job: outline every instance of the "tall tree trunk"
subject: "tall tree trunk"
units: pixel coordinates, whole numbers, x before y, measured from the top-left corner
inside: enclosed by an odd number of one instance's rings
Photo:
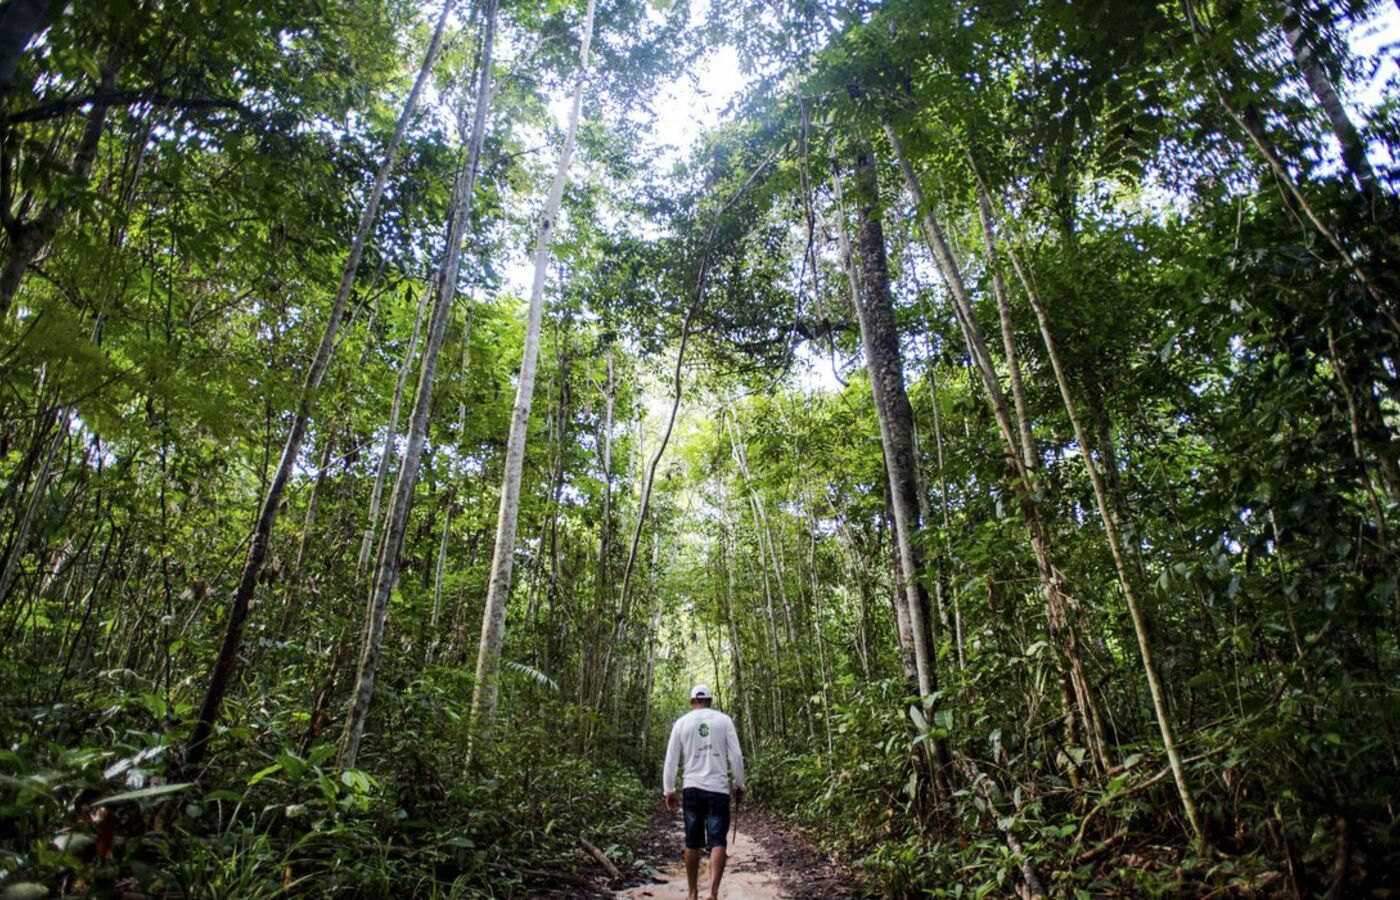
[[[1363,194],[1372,199],[1376,190],[1376,178],[1367,156],[1365,141],[1350,117],[1336,87],[1318,59],[1313,38],[1315,23],[1310,22],[1310,15],[1303,0],[1281,0],[1276,5],[1287,41],[1296,65],[1325,114],[1339,145],[1343,162]]]
[[[340,282],[319,344],[307,373],[277,468],[266,488],[234,595],[228,610],[224,636],[187,746],[180,765],[185,777],[197,777],[237,661],[237,655],[259,577],[266,561],[282,497],[294,471],[317,398],[336,346],[336,337],[346,311],[361,258],[405,134],[442,43],[444,31],[454,0],[446,0],[417,76],[398,119],[365,204],[341,272]]]
[[[438,625],[441,612],[444,579],[452,524],[458,505],[455,499],[455,492],[449,487],[449,495],[444,513],[433,586],[433,603],[429,626],[429,640],[428,661],[432,660],[440,643],[438,639]],[[462,383],[462,393],[459,400],[455,435],[459,445],[464,444],[467,408],[466,397],[466,381],[470,360],[472,312],[469,307],[464,320],[459,377]]]
[[[605,355],[607,378],[605,392],[605,410],[599,442],[601,449],[601,460],[603,496],[602,513],[599,525],[599,543],[595,606],[600,606],[605,598],[612,598],[611,572],[612,502],[612,450],[617,388],[613,345],[609,345]]]
[[[735,579],[734,574],[736,533],[734,523],[730,523],[729,532],[722,561],[725,568],[726,586],[722,611],[729,634],[732,660],[732,696],[727,706],[736,711],[743,706],[742,726],[746,733],[748,745],[752,750],[755,746],[754,733],[755,725],[750,692],[745,690],[744,666],[738,625],[734,610]]]
[[[1189,786],[1181,757],[1176,744],[1164,690],[1155,665],[1145,613],[1137,593],[1103,478],[1091,457],[1091,443],[1076,408],[1045,307],[1028,272],[1015,249],[1008,245],[1008,254],[1033,310],[1053,373],[1091,484],[1120,585],[1128,606],[1162,742],[1184,811],[1197,842],[1205,845],[1206,837],[1202,821]],[[985,186],[979,184],[979,203],[984,210],[991,210]],[[989,213],[985,221],[988,242],[994,241]]]
[[[928,613],[928,596],[922,582],[922,551],[914,539],[921,526],[918,497],[919,483],[913,436],[913,413],[905,387],[897,327],[895,323],[873,150],[867,143],[856,149],[853,186],[858,228],[858,255],[864,291],[857,312],[880,430],[889,484],[899,565],[909,617],[919,692],[926,699],[938,692],[935,649]],[[949,761],[944,740],[934,740],[935,758],[940,769]]]
[[[288,634],[292,620],[299,606],[299,594],[306,559],[324,485],[328,478],[335,440],[334,431],[325,435],[316,474],[308,500],[302,530],[293,564],[288,574],[283,599],[283,616],[277,630],[278,639],[284,638]]]
[[[1031,475],[1018,448],[1018,432],[1023,430],[1014,424],[981,327],[976,319],[960,269],[938,221],[924,199],[923,190],[894,129],[885,122],[884,131],[899,164],[942,279],[952,298],[954,311],[974,366],[979,373],[1004,444],[1046,603],[1048,629],[1067,671],[1063,673],[1068,682],[1063,692],[1067,701],[1068,725],[1072,730],[1074,716],[1079,717],[1094,766],[1101,771],[1109,766],[1106,744],[1092,685],[1087,676],[1079,643],[1077,624],[1071,619],[1072,605],[1063,591],[1040,508],[1031,489]]]
[[[962,623],[958,589],[953,587],[948,571],[952,563],[950,544],[952,530],[945,459],[945,452],[935,362],[930,358],[925,372],[929,391],[939,484],[940,515],[943,526],[940,567],[938,585],[940,592],[947,590],[952,610],[952,623],[953,639],[958,669],[962,672],[966,667]]]
[[[1027,478],[1032,477],[1038,466],[1038,454],[1031,429],[1023,378],[1016,349],[1010,307],[997,253],[991,225],[991,211],[983,196],[979,195],[978,211],[983,234],[987,268],[991,271],[994,297],[996,304],[1006,363],[1009,375],[1022,460]]]
[[[375,479],[371,491],[367,526],[363,536],[356,566],[356,576],[361,575],[371,559],[374,538],[378,526],[383,489],[392,460],[397,457],[398,426],[404,391],[417,354],[423,317],[435,286],[430,278],[429,285],[422,295],[417,306],[409,343],[404,353],[396,379],[386,431],[386,438],[381,451]]]
[[[488,741],[497,708],[500,655],[504,639],[506,606],[509,598],[519,510],[519,495],[530,412],[535,383],[544,299],[544,288],[558,216],[574,150],[581,113],[584,85],[587,79],[596,0],[588,1],[567,129],[552,184],[543,212],[533,258],[534,269],[523,355],[506,452],[496,539],[480,638],[473,697],[473,723],[478,740]]]
[[[857,313],[857,320],[863,332],[864,325],[859,313],[862,307],[863,284],[849,237],[844,212],[840,211],[844,204],[844,194],[839,161],[834,157],[829,160],[829,166],[832,176],[832,186],[838,209],[838,214],[835,228],[840,256],[850,288],[852,307]],[[914,638],[910,623],[908,605],[902,579],[897,577],[893,604],[896,618],[896,635],[900,646],[902,667],[906,678],[917,679],[918,669],[915,660]],[[887,473],[884,483],[888,508],[890,484]],[[892,520],[892,509],[887,509],[887,517]],[[899,564],[897,558],[895,568],[898,576]]]
[[[455,179],[443,261],[438,273],[437,288],[424,345],[403,460],[392,491],[383,537],[378,551],[367,605],[358,666],[340,749],[340,764],[348,768],[355,767],[362,741],[382,646],[389,598],[397,579],[399,558],[420,468],[429,421],[436,365],[457,291],[462,248],[470,215],[483,144],[491,89],[491,72],[498,0],[489,0],[482,35],[480,71],[467,156]]]
[[[67,408],[59,408],[52,418],[54,431],[47,450],[43,455],[39,471],[35,477],[22,513],[18,518],[11,536],[3,567],[0,571],[0,608],[4,605],[18,570],[19,562],[28,546],[29,535],[38,516],[39,505],[45,495],[53,464],[65,440],[69,435],[69,420]]]

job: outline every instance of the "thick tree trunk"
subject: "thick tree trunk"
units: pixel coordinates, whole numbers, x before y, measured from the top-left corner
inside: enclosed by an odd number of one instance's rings
[[[398,575],[398,564],[426,440],[437,363],[457,289],[462,248],[471,215],[471,209],[483,143],[491,88],[491,71],[498,0],[489,0],[482,35],[480,73],[467,155],[455,181],[443,261],[438,273],[437,288],[424,345],[403,460],[392,491],[383,537],[378,551],[368,601],[358,666],[340,749],[340,764],[350,769],[355,766],[363,737],[383,640],[389,599]]]
[[[856,150],[853,187],[858,227],[859,262],[864,289],[857,313],[879,423],[889,484],[900,572],[902,576],[920,694],[927,699],[938,691],[935,650],[928,614],[928,596],[922,582],[922,551],[914,539],[920,528],[919,482],[913,437],[913,413],[905,387],[898,332],[894,319],[877,178],[872,149],[867,143]],[[935,759],[941,768],[949,759],[944,741],[934,741]]]
[[[336,337],[348,304],[358,268],[390,174],[397,160],[398,152],[441,44],[453,0],[446,0],[417,76],[404,105],[365,204],[341,272],[341,279],[318,347],[308,370],[293,419],[276,469],[266,489],[234,595],[228,611],[224,635],[195,724],[180,765],[187,779],[197,776],[237,662],[237,655],[259,577],[266,561],[282,497],[294,471],[316,402],[316,397],[328,369],[336,344]]]
[[[864,319],[858,314],[862,307],[863,283],[848,233],[844,214],[840,211],[844,204],[844,194],[839,161],[834,157],[828,161],[832,177],[833,192],[838,208],[838,216],[835,228],[840,256],[850,288],[852,307],[857,313],[857,321],[864,335]],[[909,609],[904,588],[904,581],[900,575],[900,564],[896,555],[895,565],[896,587],[893,602],[896,620],[896,634],[901,650],[901,662],[905,677],[917,681],[918,669],[915,659],[914,638],[910,623]],[[893,521],[893,512],[889,502],[888,464],[885,464],[887,476],[884,482],[886,493],[887,518]],[[886,452],[882,441],[882,453]]]
[[[523,355],[506,453],[495,546],[480,638],[473,697],[473,722],[477,740],[489,740],[497,705],[500,656],[504,638],[506,608],[509,597],[519,510],[519,495],[538,358],[545,283],[559,211],[575,147],[582,106],[584,84],[587,79],[596,0],[589,0],[582,34],[578,68],[574,85],[570,115],[553,182],[542,214],[534,255],[534,270]]]
[[[23,52],[36,35],[44,28],[54,12],[50,0],[8,0],[0,9],[0,97],[13,86],[13,79]]]

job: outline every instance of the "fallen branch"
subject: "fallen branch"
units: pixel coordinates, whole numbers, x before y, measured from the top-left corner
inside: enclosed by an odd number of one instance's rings
[[[1127,826],[1123,826],[1113,835],[1098,845],[1078,855],[1073,861],[1074,866],[1084,865],[1097,859],[1107,851],[1121,842],[1128,834]]]
[[[1027,894],[1032,898],[1042,898],[1046,896],[1046,891],[1031,861],[1019,840],[1014,834],[1011,828],[999,828],[1003,833],[1006,844],[1016,858]],[[980,770],[971,758],[959,756],[956,761],[955,765],[972,785],[978,796],[984,801],[987,816],[997,823],[999,819],[995,803],[986,785],[992,780]]]
[[[579,840],[582,846],[602,867],[608,875],[611,881],[621,881],[622,873],[608,858],[604,852],[588,840],[584,835],[580,833]]]
[[[1081,843],[1089,822],[1100,812],[1106,809],[1112,802],[1131,795],[1147,788],[1165,779],[1171,772],[1170,765],[1160,770],[1153,775],[1117,793],[1105,795],[1082,819],[1072,844],[1077,845]],[[1183,760],[1183,765],[1189,765],[1228,749],[1228,745],[1212,749]]]

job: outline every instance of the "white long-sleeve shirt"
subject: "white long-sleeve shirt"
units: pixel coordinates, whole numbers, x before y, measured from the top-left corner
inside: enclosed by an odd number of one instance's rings
[[[734,723],[727,714],[708,708],[697,708],[681,717],[674,723],[668,744],[663,773],[663,792],[668,795],[675,790],[677,765],[683,765],[685,788],[698,788],[719,793],[730,793],[729,770],[733,772],[734,787],[741,789],[745,787],[743,758]]]

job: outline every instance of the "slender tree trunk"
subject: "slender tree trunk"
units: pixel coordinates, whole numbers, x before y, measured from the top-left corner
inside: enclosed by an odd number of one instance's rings
[[[1376,190],[1376,178],[1367,156],[1365,141],[1350,117],[1336,87],[1319,61],[1311,33],[1308,10],[1302,0],[1282,0],[1276,4],[1287,41],[1296,65],[1325,114],[1339,145],[1343,162],[1363,194],[1372,199]]]
[[[1023,378],[1015,346],[1014,333],[1010,307],[997,253],[991,225],[991,211],[984,196],[979,194],[978,212],[983,234],[987,268],[991,271],[994,297],[996,302],[1006,364],[1008,369],[1022,458],[1027,477],[1032,477],[1038,466],[1038,454],[1031,429]]]
[[[358,666],[340,749],[340,763],[349,769],[355,766],[362,741],[382,646],[390,596],[397,579],[399,558],[420,468],[429,420],[436,365],[457,290],[462,249],[470,216],[483,143],[491,88],[491,72],[498,0],[489,0],[482,35],[480,70],[467,155],[455,181],[443,261],[438,273],[437,288],[423,350],[402,465],[396,478],[369,592]]]
[[[859,259],[864,290],[857,312],[879,423],[889,484],[899,565],[909,617],[919,691],[927,699],[938,691],[935,650],[928,614],[928,597],[922,582],[922,552],[914,540],[921,526],[918,497],[919,485],[913,437],[913,413],[905,388],[897,327],[894,320],[878,186],[872,149],[867,143],[856,150],[853,187],[856,203],[859,243]],[[949,758],[944,740],[934,741],[935,759],[941,770]]]
[[[939,587],[941,592],[947,584],[952,610],[952,626],[957,665],[960,672],[966,668],[962,623],[958,590],[953,587],[947,571],[951,566],[951,555],[949,543],[952,531],[945,460],[945,452],[935,363],[931,358],[925,373],[929,390],[939,483],[940,514],[943,526],[943,534],[940,554],[943,558],[939,574]]]
[[[595,606],[600,606],[604,598],[610,598],[612,593],[611,575],[612,499],[612,448],[616,401],[617,385],[614,357],[614,349],[610,344],[605,355],[607,378],[605,393],[605,411],[600,438],[603,491],[602,514],[599,525],[599,543]]]
[[[224,636],[180,767],[186,777],[197,777],[234,670],[244,629],[260,575],[265,564],[285,488],[293,475],[319,391],[336,346],[336,337],[348,305],[358,267],[390,175],[398,158],[398,151],[442,43],[444,31],[454,0],[446,0],[416,79],[406,99],[364,207],[341,272],[341,278],[318,348],[311,362],[277,468],[266,489],[249,544],[249,548],[227,616]]]
[[[56,413],[52,427],[55,429],[47,449],[43,454],[39,470],[33,481],[27,501],[13,531],[3,567],[0,571],[0,607],[4,606],[18,570],[19,562],[27,548],[29,536],[38,515],[38,509],[46,490],[53,464],[69,432],[67,409],[60,409]]]
[[[429,278],[429,284],[418,303],[410,339],[399,368],[386,429],[386,438],[381,451],[375,479],[371,491],[367,526],[363,536],[356,566],[356,577],[360,576],[371,559],[374,538],[378,526],[383,489],[392,460],[397,457],[398,426],[404,391],[417,354],[423,317],[429,300],[435,291],[433,281]]]
[[[729,633],[731,647],[733,695],[728,706],[732,709],[744,708],[743,727],[746,733],[751,753],[755,745],[754,736],[754,721],[750,693],[745,690],[744,668],[739,631],[734,609],[734,561],[736,536],[732,522],[723,561],[726,573],[726,589],[723,613]]]
[[[1106,743],[1091,682],[1087,676],[1079,643],[1077,624],[1071,619],[1072,605],[1063,592],[1039,505],[1031,490],[1031,475],[1018,448],[1017,433],[1025,430],[1014,424],[984,335],[976,319],[960,269],[936,217],[927,206],[920,183],[894,129],[886,122],[884,130],[902,171],[907,188],[920,217],[925,236],[943,280],[953,300],[953,308],[975,368],[979,373],[1003,440],[1046,603],[1048,630],[1067,669],[1068,686],[1064,692],[1071,723],[1076,713],[1082,723],[1091,758],[1100,772],[1108,767]]]
[[[1008,248],[1008,253],[1035,315],[1048,358],[1089,477],[1120,585],[1128,606],[1138,644],[1143,667],[1163,745],[1182,804],[1183,809],[1197,842],[1204,845],[1207,841],[1202,821],[1189,786],[1181,757],[1176,744],[1164,690],[1155,665],[1145,613],[1139,600],[1103,479],[1091,457],[1090,450],[1092,446],[1076,408],[1045,307],[1032,280],[1014,248]],[[985,188],[979,185],[979,203],[985,210],[991,210]],[[988,241],[993,241],[992,232],[988,230]],[[989,230],[991,222],[989,214],[986,221]]]
[[[445,509],[434,578],[432,611],[429,626],[429,644],[428,659],[431,661],[440,642],[437,636],[439,619],[441,614],[443,587],[452,524],[458,505],[455,500],[455,495],[450,494]],[[464,441],[467,409],[466,398],[466,382],[470,360],[472,313],[469,307],[464,322],[459,377],[463,383],[457,411],[456,436],[460,446]]]
[[[1337,231],[1321,218],[1266,132],[1265,124],[1257,109],[1249,105],[1241,107],[1232,100],[1214,64],[1208,60],[1207,65],[1211,86],[1221,105],[1260,154],[1279,183],[1285,190],[1285,198],[1290,208],[1301,214],[1333,248],[1367,291],[1393,331],[1400,334],[1400,320],[1392,298],[1388,296],[1346,247]],[[1180,0],[1197,46],[1204,44],[1205,29],[1196,15],[1193,0]]]
[[[309,496],[301,534],[294,562],[288,575],[283,600],[283,616],[277,630],[279,638],[286,637],[299,603],[299,594],[306,559],[322,493],[329,474],[330,463],[335,443],[334,431],[325,436],[315,479]]]
[[[546,278],[558,216],[574,150],[581,115],[584,85],[587,79],[596,0],[588,0],[569,120],[553,181],[541,218],[534,256],[534,271],[523,354],[506,453],[496,539],[483,619],[473,695],[473,722],[478,740],[489,740],[497,706],[500,656],[504,638],[506,605],[509,597],[519,510],[519,495],[530,411],[535,383]]]
[[[0,322],[8,316],[28,269],[47,247],[67,214],[76,187],[88,185],[95,164],[109,109],[107,102],[95,102],[89,111],[71,165],[72,187],[67,188],[64,195],[50,202],[27,221],[15,220],[7,206],[0,206],[0,222],[8,233],[9,241],[8,253],[0,273]],[[114,90],[118,65],[114,56],[107,64],[100,81],[98,93],[107,94]],[[6,205],[9,198],[0,198]]]

